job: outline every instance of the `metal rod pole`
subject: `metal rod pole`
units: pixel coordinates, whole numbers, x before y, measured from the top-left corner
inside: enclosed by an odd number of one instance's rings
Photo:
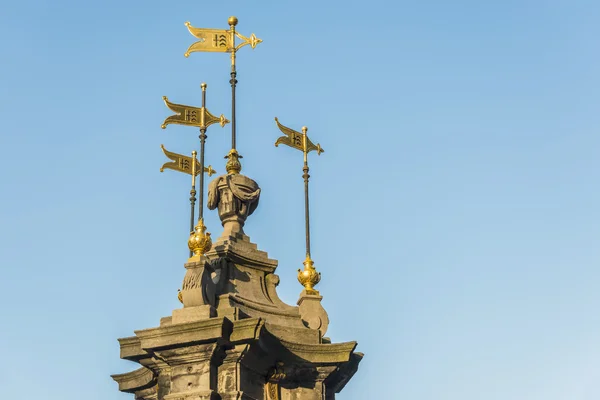
[[[310,232],[309,201],[309,197],[308,184],[310,175],[308,174],[309,170],[307,159],[307,127],[302,127],[303,135],[304,160],[303,173],[305,193],[305,218],[306,240],[306,254],[310,259]]]
[[[230,75],[231,77],[230,82],[232,90],[232,113],[231,117],[232,137],[232,149],[236,150],[236,117],[235,108],[236,104],[235,95],[235,91],[237,82],[236,75],[237,77],[236,66],[235,25],[237,24],[237,19],[234,20],[230,19],[230,25],[231,43],[232,47],[231,52],[231,71]]]
[[[201,133],[199,137],[200,139],[200,178],[199,209],[199,219],[203,218],[204,187],[204,165],[205,141],[207,137],[206,132],[206,127],[201,127],[200,130]],[[206,82],[201,84],[202,92],[202,103],[203,113],[206,109],[206,90],[207,86]]]
[[[194,215],[196,196],[195,184],[196,182],[196,151],[192,151],[192,187],[190,193],[190,202],[191,206],[190,221],[190,233],[192,234],[194,231]],[[190,249],[190,257],[194,254]]]
[[[232,134],[232,149],[236,149],[236,103],[235,92],[237,81],[236,76],[237,74],[235,69],[235,65],[232,65],[232,69],[230,82],[232,89],[232,116],[231,120]]]

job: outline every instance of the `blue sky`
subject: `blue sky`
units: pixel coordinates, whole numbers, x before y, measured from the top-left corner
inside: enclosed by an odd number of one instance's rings
[[[198,143],[193,128],[173,126],[161,131],[160,124],[169,113],[160,98],[165,95],[178,104],[200,104],[200,82],[208,82],[208,107],[214,114],[229,113],[228,55],[195,53],[188,60],[182,55],[193,40],[183,24],[186,20],[199,27],[225,28],[228,16],[237,15],[241,34],[255,33],[265,41],[254,50],[243,49],[238,56],[238,148],[243,157],[243,171],[262,186],[260,206],[245,227],[252,240],[279,262],[280,298],[293,305],[301,289],[294,276],[304,257],[302,157],[290,148],[272,146],[279,133],[272,118],[297,129],[307,124],[310,137],[327,151],[319,157],[311,153],[312,256],[323,278],[319,285],[331,322],[328,334],[334,342],[356,340],[365,356],[359,371],[338,399],[591,400],[600,397],[600,268],[600,189],[600,89],[600,2],[588,0],[509,1],[232,2],[104,1],[11,1],[0,7],[0,40],[3,55],[0,66],[3,166],[0,170],[1,350],[0,380],[4,397],[12,399],[128,399],[108,376],[134,369],[136,365],[119,359],[118,338],[155,325],[179,305],[175,295],[185,272],[189,177],[158,169],[165,160],[160,144],[175,152],[190,152]],[[221,174],[230,141],[229,129],[209,128],[206,159]],[[205,222],[215,237],[222,231],[216,213],[208,211]]]

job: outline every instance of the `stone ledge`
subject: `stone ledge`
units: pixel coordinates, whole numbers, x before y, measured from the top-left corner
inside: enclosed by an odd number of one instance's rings
[[[342,390],[358,370],[359,363],[363,360],[364,354],[359,352],[351,354],[350,361],[339,366],[336,372],[333,373],[325,382],[328,387],[333,391],[337,393],[341,392]]]
[[[213,318],[205,320],[164,326],[162,327],[134,331],[139,339],[141,348],[145,350],[157,349],[169,347],[177,347],[192,344],[199,344],[223,339],[228,340],[232,329],[232,324],[227,318]]]
[[[358,342],[351,342],[331,344],[302,344],[285,341],[280,339],[283,346],[292,353],[298,357],[306,361],[317,364],[326,363],[338,363],[350,361],[350,357]]]
[[[134,336],[135,337],[130,337],[118,339],[120,346],[120,358],[129,360],[134,361],[147,357],[149,355],[140,347],[140,341],[138,337]]]
[[[210,305],[199,305],[201,306],[187,307],[173,310],[172,315],[172,325],[192,322],[202,320],[206,320],[216,316],[216,310]]]
[[[233,329],[229,340],[233,343],[238,343],[244,341],[254,340],[258,338],[260,331],[264,324],[264,320],[257,318],[253,318],[249,319],[244,319],[233,322]]]
[[[120,391],[131,393],[152,387],[156,384],[156,378],[153,372],[145,367],[142,367],[128,373],[111,375],[111,378],[118,383]]]

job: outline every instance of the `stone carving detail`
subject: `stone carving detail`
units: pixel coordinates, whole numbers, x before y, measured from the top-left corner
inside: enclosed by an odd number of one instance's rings
[[[283,367],[283,363],[277,362],[276,366],[269,371],[267,378],[266,389],[268,397],[268,400],[281,400],[280,393],[280,389],[279,382],[286,377],[286,374]]]
[[[205,305],[210,305],[215,306],[215,293],[222,287],[225,275],[226,277],[227,260],[223,258],[217,258],[209,262],[205,259],[188,268],[183,281],[181,293],[183,302],[185,307]]]
[[[223,237],[232,236],[239,233],[243,235],[243,228],[246,218],[254,212],[258,205],[260,194],[260,189],[255,181],[241,174],[232,174],[218,177],[209,184],[208,191],[208,208],[212,210],[218,207],[218,213],[224,228]]]
[[[201,281],[204,269],[200,268],[196,268],[194,269],[190,269],[186,274],[183,281],[182,290],[196,289],[201,287]]]

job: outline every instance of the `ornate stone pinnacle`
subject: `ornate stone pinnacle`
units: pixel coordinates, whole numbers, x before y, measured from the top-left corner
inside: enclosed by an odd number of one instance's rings
[[[199,259],[203,255],[210,250],[212,245],[211,234],[207,232],[205,233],[206,229],[207,229],[201,217],[197,223],[194,230],[190,236],[188,243],[188,247],[194,254],[190,259]]]
[[[308,254],[304,262],[304,270],[298,269],[298,274],[297,276],[298,280],[305,288],[306,293],[310,295],[319,295],[318,291],[313,289],[315,285],[319,283],[321,278],[321,274],[313,267],[314,263]]]
[[[239,174],[242,168],[240,163],[239,158],[243,158],[235,149],[231,149],[227,156],[224,157],[228,159],[228,161],[226,164],[226,169],[228,174]]]

